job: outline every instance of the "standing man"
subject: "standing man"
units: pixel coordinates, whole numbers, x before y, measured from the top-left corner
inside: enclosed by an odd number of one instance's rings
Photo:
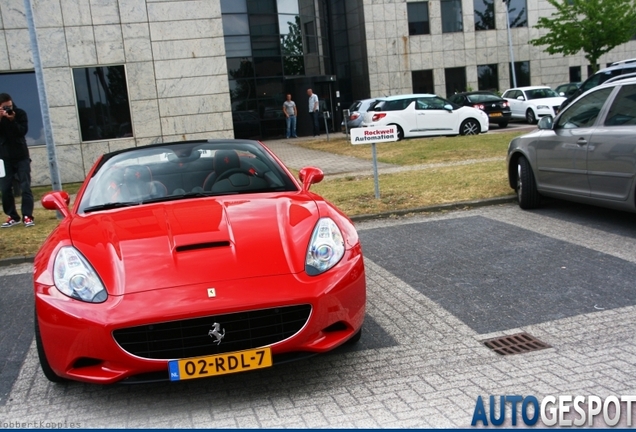
[[[286,94],[286,100],[283,105],[283,111],[286,117],[286,138],[297,138],[296,132],[297,114],[297,108],[295,103],[291,99],[291,94]]]
[[[308,89],[307,93],[309,97],[308,104],[309,112],[312,119],[313,127],[313,136],[315,137],[320,135],[319,116],[319,103],[318,96],[313,93],[312,89]]]
[[[18,224],[22,221],[27,228],[34,225],[33,211],[34,205],[33,196],[30,185],[31,181],[30,156],[25,137],[28,131],[28,119],[25,111],[16,107],[8,93],[0,93],[0,157],[3,161],[5,168],[5,177],[0,178],[0,188],[2,195],[2,205],[4,213],[8,215],[8,219],[0,227],[7,228]],[[22,193],[21,209],[23,218],[17,213],[13,191],[13,178],[17,176]]]

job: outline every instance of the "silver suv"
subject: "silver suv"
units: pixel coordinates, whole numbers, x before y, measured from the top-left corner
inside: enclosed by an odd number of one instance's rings
[[[636,128],[636,78],[625,77],[593,88],[576,99],[555,117],[542,117],[536,131],[514,139],[509,143],[507,159],[509,186],[516,190],[520,207],[524,209],[538,208],[542,196],[552,197],[617,209],[636,212]]]

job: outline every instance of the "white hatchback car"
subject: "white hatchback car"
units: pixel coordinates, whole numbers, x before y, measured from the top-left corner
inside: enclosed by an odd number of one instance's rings
[[[396,125],[398,130],[398,138],[441,135],[474,135],[488,131],[489,124],[488,115],[479,109],[460,106],[433,94],[409,94],[381,98],[366,112],[362,127],[381,127],[389,125]]]
[[[545,86],[528,86],[526,87],[519,87],[506,90],[502,97],[509,102],[513,119],[524,119],[530,124],[536,124],[541,117],[548,116],[555,117],[561,103],[567,99],[561,96],[549,87]]]

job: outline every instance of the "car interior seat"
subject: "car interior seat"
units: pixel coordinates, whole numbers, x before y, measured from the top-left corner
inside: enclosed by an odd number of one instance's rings
[[[218,192],[235,192],[264,190],[269,188],[269,183],[265,176],[252,166],[242,166],[241,161],[235,150],[220,150],[215,153],[213,162],[214,172],[207,177],[203,187],[205,191]]]
[[[150,168],[144,165],[133,165],[125,168],[123,177],[122,194],[122,200],[134,202],[165,196],[167,195],[167,189],[161,182],[152,180],[152,174]]]
[[[214,156],[212,165],[213,167],[213,172],[208,175],[204,181],[203,188],[204,191],[210,191],[213,185],[220,176],[231,169],[240,169],[240,160],[238,154],[233,150],[218,150]]]

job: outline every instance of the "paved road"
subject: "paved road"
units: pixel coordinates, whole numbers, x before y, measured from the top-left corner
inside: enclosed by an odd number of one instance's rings
[[[34,346],[17,342],[30,332],[30,264],[0,268],[0,282],[4,295],[0,308],[4,339],[0,340],[1,381],[10,392],[0,400],[0,428],[11,422],[39,422],[86,427],[275,428],[341,428],[470,427],[477,396],[516,394],[542,396],[567,394],[600,396],[636,394],[636,296],[631,288],[636,270],[636,227],[633,215],[554,201],[537,211],[525,212],[510,204],[397,219],[362,222],[358,224],[366,259],[369,297],[367,323],[358,347],[266,370],[191,382],[105,387],[72,383],[65,385],[49,384],[39,370]],[[485,347],[482,340],[524,331],[550,345],[549,349],[502,357]]]

